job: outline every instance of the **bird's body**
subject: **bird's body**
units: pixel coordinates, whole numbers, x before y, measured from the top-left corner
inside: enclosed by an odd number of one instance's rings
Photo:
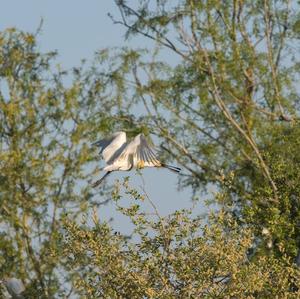
[[[107,166],[102,169],[108,172],[99,180],[93,184],[94,187],[98,186],[101,182],[107,175],[113,171],[128,171],[134,168],[139,169],[146,167],[164,167],[176,172],[180,172],[179,168],[167,165],[160,162],[156,157],[152,149],[143,134],[137,135],[132,141],[128,142],[126,138],[126,132],[117,132],[112,135],[112,137],[95,142],[94,145],[100,146],[100,153],[103,157],[107,164]]]

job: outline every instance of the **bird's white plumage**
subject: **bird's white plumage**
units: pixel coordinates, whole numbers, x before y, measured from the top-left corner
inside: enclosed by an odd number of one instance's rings
[[[157,166],[157,167],[161,165],[147,141],[144,135],[142,134],[137,135],[131,142],[126,142],[127,138],[125,132],[115,132],[111,137],[104,139],[100,140],[93,144],[100,147],[100,152],[108,165],[103,169],[107,171],[120,170],[129,170],[134,167],[135,168],[139,168]]]
[[[107,164],[107,166],[102,169],[108,172],[100,179],[93,183],[93,187],[98,186],[107,175],[113,171],[127,171],[133,168],[137,168],[138,169],[146,167],[164,167],[169,169],[175,172],[179,172],[180,168],[164,164],[159,161],[156,157],[151,147],[148,143],[144,135],[142,134],[137,135],[131,142],[126,142],[126,132],[117,132],[109,138],[101,140],[93,144],[100,146],[100,153],[102,153],[103,157]]]
[[[107,164],[110,164],[103,169],[109,171],[116,170],[129,170],[132,168],[155,167],[157,167],[161,165],[159,161],[156,159],[155,155],[146,140],[143,134],[139,134],[130,142],[126,144],[126,145],[118,156],[110,163]]]
[[[100,153],[103,157],[106,162],[109,163],[113,160],[118,156],[118,152],[122,147],[122,146],[126,144],[126,133],[121,131],[114,133],[111,137],[104,139],[100,140],[94,143],[94,145],[96,145],[100,147]]]
[[[148,143],[146,139],[143,134],[140,134],[136,136],[134,140],[136,148],[135,150],[134,161],[134,167],[140,168],[141,167],[157,167],[161,166],[161,164],[157,159],[153,151],[151,146]]]

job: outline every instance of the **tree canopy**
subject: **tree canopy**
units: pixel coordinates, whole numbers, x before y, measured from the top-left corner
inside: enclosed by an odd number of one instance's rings
[[[100,49],[92,62],[84,63],[68,71],[56,66],[56,52],[40,53],[36,34],[10,29],[0,32],[0,250],[0,277],[16,277],[25,281],[27,298],[299,298],[299,270],[295,261],[300,251],[300,193],[298,167],[300,163],[299,88],[299,53],[300,26],[299,3],[295,1],[253,1],[177,0],[140,1],[136,6],[130,6],[130,1],[117,0],[120,15],[111,15],[112,23],[126,30],[125,38],[132,39],[137,35],[152,42],[147,48],[128,48]],[[212,201],[219,207],[203,218],[189,210],[181,210],[163,218],[147,194],[132,188],[129,179],[101,188],[102,199],[110,197],[118,210],[131,219],[134,229],[130,237],[115,232],[111,225],[98,219],[96,210],[102,203],[92,190],[90,180],[99,169],[97,153],[89,146],[96,136],[109,134],[114,130],[125,130],[132,136],[139,132],[154,136],[160,145],[162,159],[175,162],[183,168],[178,184],[179,188],[191,188],[195,198],[200,198],[211,185],[216,192]],[[149,201],[153,208],[151,216],[141,209],[139,201]]]

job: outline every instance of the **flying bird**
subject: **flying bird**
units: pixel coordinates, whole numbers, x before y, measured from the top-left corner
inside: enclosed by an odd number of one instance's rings
[[[100,147],[100,153],[103,157],[107,165],[103,170],[106,171],[105,175],[91,185],[96,188],[103,180],[106,177],[113,171],[128,171],[134,168],[139,169],[146,167],[163,167],[175,172],[179,172],[181,169],[177,167],[164,164],[157,159],[151,147],[143,134],[138,134],[132,141],[128,142],[126,136],[125,132],[120,131],[113,134],[111,137],[97,141],[93,145]]]

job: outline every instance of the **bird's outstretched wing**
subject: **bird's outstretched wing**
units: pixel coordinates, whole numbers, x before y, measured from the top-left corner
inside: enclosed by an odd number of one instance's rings
[[[115,155],[118,150],[126,143],[126,133],[121,131],[113,134],[111,137],[100,140],[92,144],[100,147],[100,153],[103,157],[106,162],[109,163]]]
[[[118,166],[120,168],[129,169],[132,167],[140,168],[149,167],[160,167],[161,163],[157,159],[155,155],[152,150],[151,146],[147,143],[146,139],[143,134],[139,134],[129,143],[124,148],[120,154],[113,162],[114,166]]]
[[[134,143],[136,147],[135,153],[133,157],[135,166],[138,168],[149,167],[159,167],[161,166],[161,162],[157,159],[153,151],[151,146],[148,143],[144,135],[140,134],[135,137],[134,142]]]

